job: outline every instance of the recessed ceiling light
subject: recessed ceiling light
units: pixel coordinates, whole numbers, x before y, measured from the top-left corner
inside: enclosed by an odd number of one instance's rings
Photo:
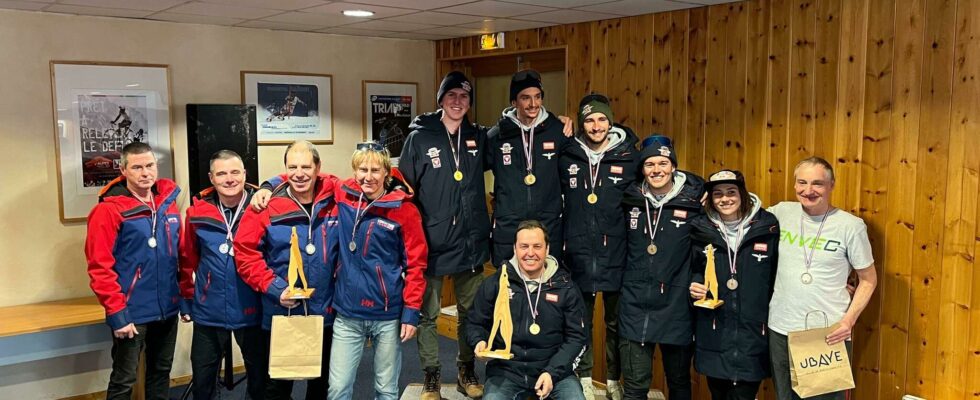
[[[356,17],[369,17],[374,15],[375,13],[370,11],[362,10],[344,10],[343,13],[345,16]]]
[[[127,84],[126,87],[138,87],[141,85],[137,83],[130,83],[132,84]]]

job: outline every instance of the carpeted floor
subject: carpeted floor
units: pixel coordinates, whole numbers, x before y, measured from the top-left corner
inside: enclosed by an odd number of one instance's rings
[[[455,362],[457,347],[456,341],[439,335],[441,370],[441,379],[443,386],[444,397],[451,400],[451,395],[455,393],[457,367]],[[420,366],[417,343],[413,340],[403,345],[402,366],[399,382],[399,393],[404,393],[410,384],[422,384],[424,374]],[[357,370],[357,380],[354,386],[353,399],[374,399],[373,380],[373,349],[367,347]],[[241,382],[233,391],[221,390],[216,398],[233,400],[246,399],[245,383]],[[299,381],[294,385],[293,398],[303,400],[305,392],[305,382]],[[187,386],[173,387],[170,394],[171,399],[180,399]],[[481,382],[485,377],[483,363],[477,362],[476,369]],[[409,395],[414,391],[410,390]]]

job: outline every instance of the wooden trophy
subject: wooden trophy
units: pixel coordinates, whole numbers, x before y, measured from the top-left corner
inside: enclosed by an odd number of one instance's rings
[[[294,300],[303,299],[309,299],[315,290],[314,288],[309,288],[304,271],[302,256],[299,249],[297,231],[293,226],[290,241],[290,255],[288,271],[288,280],[287,297]],[[295,287],[297,278],[300,280],[302,287]]]
[[[477,352],[477,357],[509,360],[515,356],[510,352],[513,329],[513,322],[511,318],[508,274],[506,264],[501,267],[498,292],[495,302],[493,316],[493,323],[486,350]],[[498,329],[504,342],[504,349],[492,350],[492,348]]]
[[[705,271],[705,286],[707,287],[708,295],[703,299],[694,302],[694,306],[711,309],[715,309],[723,305],[724,301],[718,299],[718,282],[715,267],[714,247],[709,243],[705,248],[705,252],[707,259]]]

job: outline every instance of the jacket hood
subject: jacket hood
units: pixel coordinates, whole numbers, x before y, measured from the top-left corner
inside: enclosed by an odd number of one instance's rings
[[[516,107],[509,107],[503,110],[502,117],[507,119],[514,123],[518,127],[526,131],[543,123],[548,117],[548,111],[542,105],[538,114],[532,126],[526,126],[518,119]]]
[[[679,195],[684,188],[687,179],[687,175],[680,171],[675,170],[673,177],[673,185],[671,189],[662,199],[658,200],[654,194],[651,191],[647,190],[647,184],[645,180],[641,181],[643,195],[647,199],[656,207],[660,207]]]
[[[615,125],[609,129],[608,138],[609,142],[605,148],[599,151],[595,151],[591,149],[581,135],[576,136],[574,141],[587,157],[591,164],[597,164],[606,153],[616,152],[620,152],[623,144],[635,144],[637,139],[630,129],[621,126]]]
[[[131,198],[136,201],[127,187],[126,179],[122,176],[118,176],[101,189],[99,193],[99,202],[108,201],[110,202],[127,198]],[[153,194],[161,198],[166,198],[179,189],[174,181],[166,178],[159,178],[151,189]]]
[[[542,284],[551,280],[559,270],[558,262],[552,255],[547,255],[545,268],[539,280]],[[518,266],[519,261],[516,253],[509,262],[514,272],[509,277],[510,280],[523,284],[524,281],[528,280],[520,270]]]
[[[685,171],[675,170],[674,175],[674,186],[665,198],[659,202],[662,205],[667,203],[674,199],[691,203],[691,206],[701,207],[700,201],[703,190],[703,180],[695,174]],[[652,201],[644,194],[642,189],[645,184],[644,180],[640,179],[632,183],[626,190],[624,194],[624,203],[634,206],[643,206],[643,201],[651,201],[652,204],[657,205],[658,203]],[[685,178],[678,181],[677,176],[682,176]]]
[[[409,126],[409,130],[433,133],[444,134],[446,131],[445,126],[442,121],[443,115],[442,109],[422,114],[416,116]],[[464,115],[460,126],[462,127],[471,126],[466,115]]]

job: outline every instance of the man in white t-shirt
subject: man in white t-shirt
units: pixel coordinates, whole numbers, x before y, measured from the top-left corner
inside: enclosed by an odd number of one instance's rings
[[[806,329],[808,321],[810,328],[823,326],[825,313],[828,325],[841,324],[825,338],[829,345],[846,340],[847,351],[851,351],[850,338],[852,329],[873,294],[877,281],[874,261],[865,223],[860,218],[831,206],[831,197],[835,182],[832,166],[822,158],[812,157],[802,160],[796,167],[794,189],[799,202],[782,202],[767,209],[777,217],[781,229],[777,273],[769,315],[770,341],[770,355],[777,398],[781,400],[800,399],[792,389],[789,369],[787,333]],[[847,282],[851,269],[855,270],[859,281],[852,298],[847,289]],[[818,396],[810,399],[844,399],[846,394],[842,391]]]

